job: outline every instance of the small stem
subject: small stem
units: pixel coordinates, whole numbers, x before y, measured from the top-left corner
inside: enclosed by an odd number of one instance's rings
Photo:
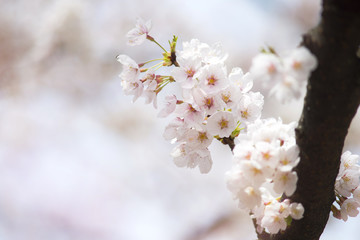
[[[159,84],[155,91],[157,93],[158,93],[167,85],[171,82],[173,82],[169,79],[164,81],[160,84]]]
[[[160,61],[164,59],[162,58],[158,58],[160,59],[155,59],[147,61],[143,63],[139,64],[139,66],[143,66],[147,64],[155,61]]]
[[[149,35],[147,35],[147,39],[153,42],[159,46],[163,51],[167,53],[167,50],[157,42],[154,38]]]
[[[162,67],[163,65],[163,63],[160,63],[162,64],[158,66],[155,70],[156,71]]]
[[[154,65],[147,69],[157,68],[154,70],[156,71],[157,70],[162,66],[163,62],[159,62],[161,63],[158,63]]]

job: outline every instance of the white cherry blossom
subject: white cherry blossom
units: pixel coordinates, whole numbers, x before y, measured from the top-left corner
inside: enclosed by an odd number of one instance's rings
[[[190,149],[188,144],[186,143],[182,143],[174,148],[171,154],[174,160],[175,165],[179,167],[183,167],[194,168],[198,166],[201,173],[207,173],[210,171],[212,164],[210,153],[207,149],[203,149],[194,151]]]
[[[298,178],[296,172],[290,171],[283,172],[281,171],[277,171],[273,179],[274,183],[274,191],[280,194],[284,193],[288,196],[290,196],[294,193],[296,189],[296,185]]]
[[[261,53],[252,59],[252,64],[250,69],[250,73],[254,76],[255,81],[259,81],[263,82],[266,86],[270,84],[270,82],[276,82],[278,78],[282,75],[283,67],[280,60],[276,55],[268,53]]]
[[[196,85],[197,81],[193,76],[197,73],[201,66],[201,59],[198,57],[193,56],[192,56],[185,57],[177,57],[177,61],[181,67],[175,68],[172,71],[172,75],[177,83],[178,81],[182,87],[186,89],[190,89],[194,87]]]
[[[300,47],[293,50],[283,59],[285,71],[286,71],[295,78],[301,81],[307,80],[308,77],[310,72],[314,70],[317,66],[317,61],[313,54],[306,48],[304,47]]]
[[[242,95],[242,93],[232,84],[229,85],[229,86],[220,92],[221,99],[225,105],[226,108],[236,111],[237,108]]]
[[[173,120],[173,121],[168,124],[165,129],[163,135],[164,139],[165,139],[172,142],[174,141],[178,141],[184,138],[184,135],[189,128],[188,126],[182,118],[178,117],[174,119]]]
[[[343,153],[341,157],[341,161],[340,168],[339,172],[341,173],[347,170],[353,169],[352,170],[358,171],[360,170],[360,166],[358,164],[360,159],[359,155],[352,154],[350,151],[347,151]]]
[[[353,190],[359,186],[359,182],[360,172],[355,170],[347,170],[349,171],[344,171],[341,175],[341,173],[337,176],[335,186],[336,191],[345,197],[350,197],[352,193]]]
[[[200,42],[198,39],[191,39],[191,41],[187,42],[183,42],[183,50],[179,52],[180,56],[185,57],[197,57],[201,59],[203,59],[205,53],[209,51],[210,46],[208,44]]]
[[[212,65],[207,65],[201,68],[198,73],[193,77],[196,77],[199,81],[200,87],[209,94],[215,94],[219,92],[227,87],[229,83],[227,78],[226,69],[223,65],[219,64],[210,64]]]
[[[284,74],[278,78],[278,80],[270,90],[269,92],[269,96],[273,96],[280,102],[285,103],[289,102],[294,99],[298,99],[301,95],[302,85],[303,87],[303,82],[301,82],[296,79],[290,75],[286,75]]]
[[[359,212],[358,208],[360,207],[360,203],[355,200],[356,199],[350,198],[352,199],[347,199],[342,203],[340,211],[341,213],[341,218],[345,221],[347,221],[349,215],[351,217],[355,217],[357,216]]]
[[[240,118],[242,123],[249,124],[247,123],[253,122],[261,116],[261,112],[263,107],[264,100],[263,99],[263,95],[258,92],[254,93],[255,92],[250,92],[245,94],[244,94],[241,99],[238,106],[237,113]]]
[[[288,148],[280,148],[278,154],[279,160],[279,164],[277,168],[281,171],[285,172],[288,171],[289,171],[294,168],[298,164],[300,160],[299,155],[299,149],[297,145],[294,145]]]
[[[292,218],[298,220],[302,218],[303,218],[304,210],[304,206],[303,208],[302,204],[298,203],[291,203],[289,207],[290,211],[290,214]]]
[[[264,87],[269,90],[269,95],[274,97],[279,101],[283,103],[299,98],[304,89],[304,84],[310,74],[317,66],[316,58],[311,54],[309,50],[304,47],[299,47],[284,55],[278,55],[272,52],[266,53],[261,53],[253,58],[252,64],[250,71],[254,77],[255,80],[262,82]]]
[[[233,130],[235,130],[237,124],[235,119],[233,113],[225,111],[219,111],[210,116],[207,121],[207,127],[209,132],[213,135],[217,135],[220,137],[229,137]]]
[[[206,93],[203,89],[199,88],[195,88],[192,92],[192,95],[195,102],[199,107],[201,111],[205,112],[206,115],[211,115],[217,111],[224,108],[225,106],[224,102],[222,100],[218,94],[213,94],[211,95]]]
[[[175,111],[175,114],[179,117],[183,118],[185,122],[191,126],[192,127],[201,128],[202,123],[205,117],[205,113],[198,108],[198,107],[186,102],[183,103],[178,105]]]
[[[165,117],[169,116],[170,114],[174,112],[176,108],[177,98],[175,95],[170,95],[165,97],[166,103],[165,107],[158,113],[158,117],[162,118]]]
[[[227,184],[228,189],[233,193],[234,199],[238,200],[239,209],[240,208],[248,211],[258,206],[260,206],[261,202],[261,192],[259,188],[251,186],[243,177],[241,171],[238,172],[237,173],[235,169],[231,172],[227,172],[226,176]]]
[[[157,108],[157,91],[158,83],[156,79],[156,76],[153,70],[149,70],[146,74],[141,80],[143,82],[144,86],[143,97],[145,97],[145,102],[146,104],[153,103],[154,108]]]
[[[125,55],[118,55],[117,57],[117,61],[121,63],[123,67],[123,69],[120,75],[119,76],[123,81],[130,82],[135,82],[138,80],[140,72],[139,65],[132,59],[129,56]]]
[[[360,203],[360,187],[359,186],[354,190],[353,191],[353,199]]]
[[[224,64],[225,60],[228,58],[228,54],[222,50],[222,44],[219,42],[217,42],[210,47],[208,48],[204,48],[202,52],[202,56],[204,63],[209,64],[216,64],[221,63],[219,64]]]
[[[241,141],[237,144],[236,144],[234,149],[233,152],[235,163],[237,164],[244,160],[245,161],[254,159],[254,153],[256,150],[253,143],[252,143],[248,141],[245,140]]]
[[[121,82],[121,86],[125,95],[133,95],[133,102],[134,102],[142,95],[144,87],[142,82],[140,81],[129,82],[129,81],[122,80]]]
[[[243,176],[254,186],[260,187],[259,186],[266,181],[266,178],[270,177],[270,172],[268,168],[262,166],[262,165],[255,161],[249,161],[243,160],[245,161],[241,161],[238,165],[239,169],[243,172]]]
[[[190,148],[195,150],[198,149],[203,149],[208,147],[211,143],[213,139],[213,137],[205,130],[201,130],[189,129],[186,134],[184,139],[186,142],[186,143],[190,144]]]
[[[279,152],[278,148],[267,142],[262,142],[260,141],[255,143],[255,147],[256,151],[255,161],[256,161],[263,166],[269,167],[273,169],[277,168],[276,167],[279,163]]]
[[[275,212],[271,212],[271,215],[270,213],[266,213],[262,219],[261,222],[261,226],[267,230],[270,234],[276,234],[281,230],[285,230],[287,226],[287,224],[284,218],[280,216],[280,214]]]
[[[244,74],[241,68],[237,67],[235,69],[234,67],[229,75],[229,77],[230,83],[234,85],[233,87],[236,89],[238,89],[243,93],[249,92],[253,86],[253,81],[250,74],[248,73]]]
[[[143,19],[139,18],[138,17],[137,22],[135,28],[131,29],[126,35],[126,36],[128,39],[128,45],[133,46],[142,44],[146,39],[150,30],[151,30],[151,20],[148,20],[146,23]]]

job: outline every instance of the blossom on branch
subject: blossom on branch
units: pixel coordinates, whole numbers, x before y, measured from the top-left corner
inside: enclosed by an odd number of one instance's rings
[[[119,55],[118,60],[124,67],[120,75],[124,92],[128,95],[134,95],[134,100],[141,96],[145,98],[146,103],[152,103],[156,109],[158,96],[168,84],[178,84],[181,93],[165,96],[165,105],[159,113],[159,117],[173,116],[173,120],[166,126],[163,137],[175,146],[171,152],[175,166],[179,167],[198,168],[201,173],[209,173],[213,164],[209,148],[214,139],[229,145],[234,154],[234,165],[226,174],[226,183],[241,209],[245,210],[254,218],[258,232],[264,231],[275,234],[286,229],[292,219],[298,220],[303,217],[304,209],[301,203],[291,202],[287,198],[295,192],[298,177],[294,169],[299,162],[299,150],[296,144],[294,131],[296,123],[285,124],[279,119],[261,119],[264,100],[262,93],[251,91],[254,79],[262,81],[266,87],[274,86],[270,93],[282,100],[300,96],[299,87],[316,65],[316,60],[306,48],[299,48],[281,57],[273,50],[259,55],[254,58],[250,73],[244,73],[240,67],[233,68],[229,74],[225,62],[228,55],[223,51],[220,42],[211,46],[196,39],[182,43],[183,49],[176,49],[177,38],[175,35],[170,43],[170,51],[164,48],[149,35],[151,23],[138,19],[136,27],[127,34],[130,45],[139,45],[147,38],[163,49],[162,57],[139,64],[125,55]],[[355,180],[356,168],[353,157],[347,157],[343,169],[344,174],[339,176],[338,192],[346,197],[354,191],[358,184]],[[340,210],[348,215],[354,215],[352,207],[357,205],[348,203]],[[163,67],[169,69],[169,74],[159,75],[156,71]],[[143,67],[156,61],[162,61],[147,68]],[[356,191],[358,199],[360,194]],[[345,204],[347,199],[342,199]]]
[[[301,95],[301,90],[303,87],[310,74],[317,66],[317,61],[313,54],[305,47],[299,47],[283,55],[278,55],[271,47],[269,51],[264,51],[253,58],[250,71],[253,75],[255,80],[262,82],[264,87],[269,90],[269,95],[274,97],[281,102],[288,102],[294,99],[298,99]]]
[[[336,203],[339,205],[340,209],[338,209],[333,203],[332,210],[334,217],[347,221],[348,216],[353,217],[357,216],[359,212],[358,208],[360,207],[360,180],[359,182],[360,174],[360,166],[358,163],[360,159],[358,155],[351,154],[351,152],[347,151],[342,154],[340,163],[340,167],[338,175],[336,179],[335,186]]]
[[[128,39],[128,45],[133,46],[142,44],[146,39],[148,36],[149,31],[150,33],[151,27],[151,20],[148,20],[146,23],[143,19],[139,18],[138,17],[137,22],[135,28],[131,29],[126,35],[126,36]]]

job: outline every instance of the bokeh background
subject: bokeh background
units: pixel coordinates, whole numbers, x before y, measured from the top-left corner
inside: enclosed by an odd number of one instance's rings
[[[118,76],[122,68],[115,58],[119,54],[127,54],[139,62],[159,57],[160,49],[149,42],[137,47],[127,47],[125,35],[134,25],[137,17],[153,20],[151,35],[164,45],[174,34],[179,36],[179,43],[195,38],[208,43],[222,42],[225,51],[229,52],[228,67],[240,66],[247,72],[253,56],[258,53],[260,48],[269,45],[281,52],[299,45],[302,34],[318,23],[321,9],[319,0],[184,0],[180,1],[166,0],[0,0],[0,240],[212,240],[257,239],[249,217],[239,210],[224,182],[224,174],[231,166],[231,153],[227,147],[215,142],[210,145],[214,162],[212,171],[206,175],[201,175],[197,169],[179,169],[173,164],[169,153],[173,147],[162,138],[163,130],[169,119],[158,119],[156,110],[141,99],[134,103],[122,93]],[[345,223],[330,217],[329,223],[321,239],[357,239],[360,217],[350,219]],[[267,97],[263,117],[282,117],[285,122],[298,120],[302,109],[302,100],[283,105]],[[350,129],[346,144],[347,149],[359,154],[360,121],[357,115]]]

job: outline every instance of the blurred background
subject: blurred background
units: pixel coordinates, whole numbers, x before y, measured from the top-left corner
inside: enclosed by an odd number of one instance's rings
[[[260,48],[269,45],[281,52],[299,45],[302,34],[319,22],[320,1],[306,0],[195,0],[170,1],[160,0],[145,1],[141,0],[0,0],[0,240],[211,240],[257,239],[250,218],[239,210],[224,182],[224,173],[231,168],[231,151],[225,146],[213,141],[211,148],[214,163],[212,171],[206,175],[201,175],[197,169],[179,169],[173,163],[169,154],[173,146],[162,138],[162,133],[169,119],[158,119],[156,110],[150,105],[145,105],[142,98],[133,104],[132,97],[123,96],[118,75],[121,71],[121,64],[114,58],[119,54],[126,54],[139,62],[160,57],[160,48],[149,42],[137,47],[127,47],[125,35],[135,25],[136,17],[153,20],[151,35],[165,46],[175,33],[179,38],[179,43],[196,38],[210,44],[221,42],[229,57],[227,61],[229,68],[240,65],[246,72],[254,55],[258,53]],[[331,218],[322,238],[327,240],[343,238],[350,240],[357,239],[360,217],[350,219],[345,223]],[[282,105],[267,97],[263,117],[281,117],[287,122],[298,120],[302,109],[302,101]],[[356,116],[347,138],[346,149],[359,154],[360,117]]]

